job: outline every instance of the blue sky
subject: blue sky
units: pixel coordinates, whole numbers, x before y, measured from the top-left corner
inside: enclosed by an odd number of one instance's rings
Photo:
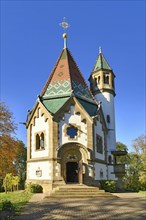
[[[116,88],[115,106],[116,116],[116,134],[117,140],[127,145],[130,151],[132,140],[145,133],[145,51],[145,1],[76,1],[3,1],[1,3],[1,95],[1,100],[6,102],[6,103],[14,114],[15,120],[18,125],[18,128],[16,136],[26,144],[26,131],[24,126],[18,123],[26,121],[27,110],[33,108],[35,102],[55,64],[57,59],[63,48],[63,41],[62,37],[63,31],[59,25],[63,18],[66,17],[71,26],[68,30],[68,46],[82,73],[87,81],[97,58],[99,45],[101,46],[103,53],[113,70],[116,76],[115,82]]]

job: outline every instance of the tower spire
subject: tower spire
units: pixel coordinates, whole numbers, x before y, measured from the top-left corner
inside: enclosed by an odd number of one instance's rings
[[[64,16],[63,20],[59,25],[63,28],[64,32],[63,34],[64,42],[64,49],[67,48],[67,35],[66,31],[70,26],[68,22],[67,22],[65,17]]]

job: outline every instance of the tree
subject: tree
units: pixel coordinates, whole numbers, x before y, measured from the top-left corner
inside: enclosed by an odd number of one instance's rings
[[[18,189],[19,177],[17,176],[13,176],[12,173],[7,173],[3,181],[3,185],[6,193],[9,191],[13,191],[15,186],[16,188],[17,186],[17,191]]]
[[[19,148],[16,155],[14,162],[14,165],[17,172],[17,174],[19,177],[20,178],[19,182],[19,186],[22,190],[23,189],[25,185],[26,173],[26,163],[27,155],[27,151],[23,142],[22,141],[18,141],[19,143]]]
[[[6,193],[9,191],[12,191],[12,177],[13,179],[12,173],[7,173],[3,181],[3,185]]]
[[[119,151],[124,151],[128,152],[128,149],[126,145],[121,142],[116,142],[116,150]],[[117,163],[122,164],[127,164],[128,156],[126,155],[121,155],[123,156],[118,156],[116,159]]]
[[[17,128],[17,127],[14,121],[13,115],[5,104],[6,103],[0,102],[0,171],[1,183],[3,178],[4,179],[7,173],[11,173],[14,175],[20,175],[23,182],[25,177],[22,178],[22,173],[24,177],[25,175],[25,171],[26,153],[26,149],[22,141],[20,141],[14,137],[15,132]]]
[[[15,131],[17,128],[16,124],[15,124],[12,112],[10,112],[10,111],[4,102],[0,102],[0,136],[5,135],[10,135],[15,133]]]
[[[128,149],[126,145],[120,142],[116,142],[116,150],[119,151],[128,151]]]
[[[124,181],[126,189],[131,190],[137,191],[140,190],[146,190],[146,137],[143,135],[140,136],[134,140],[132,145],[133,147],[133,152],[128,153],[126,164],[127,165],[126,174],[124,178]]]
[[[139,181],[141,186],[141,190],[142,189],[146,190],[146,136],[144,135],[142,135],[140,136],[133,141],[133,147],[137,155],[140,159],[140,164],[139,177]]]

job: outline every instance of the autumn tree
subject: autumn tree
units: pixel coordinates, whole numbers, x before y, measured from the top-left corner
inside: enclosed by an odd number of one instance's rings
[[[7,173],[11,173],[14,175],[20,175],[21,172],[22,174],[22,168],[23,166],[23,171],[25,175],[25,168],[24,168],[26,160],[26,149],[23,143],[14,137],[17,127],[13,117],[13,114],[5,104],[4,102],[0,102],[0,174],[1,182],[0,180],[1,183],[3,178],[4,179]]]

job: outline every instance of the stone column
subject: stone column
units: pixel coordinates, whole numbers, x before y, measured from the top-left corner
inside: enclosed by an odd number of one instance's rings
[[[79,184],[82,184],[83,182],[83,164],[81,163],[83,163],[81,159],[78,163],[78,176]]]

